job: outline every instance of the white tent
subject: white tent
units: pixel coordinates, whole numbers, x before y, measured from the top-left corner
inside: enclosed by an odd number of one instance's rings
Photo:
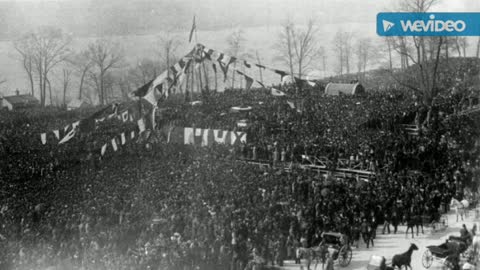
[[[359,83],[350,84],[340,83],[329,83],[325,88],[325,94],[328,95],[339,95],[340,93],[348,95],[352,95],[364,93],[365,91],[364,87]]]

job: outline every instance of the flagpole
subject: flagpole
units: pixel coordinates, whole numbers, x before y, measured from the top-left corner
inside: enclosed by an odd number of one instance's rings
[[[198,44],[197,28],[196,19],[196,15],[194,15],[195,25],[195,30],[194,28],[195,34],[195,43]]]

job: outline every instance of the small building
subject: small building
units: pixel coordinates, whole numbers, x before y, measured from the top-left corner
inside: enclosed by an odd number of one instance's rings
[[[24,109],[28,109],[36,107],[40,104],[38,99],[31,95],[21,95],[17,89],[16,94],[17,95],[9,96],[4,96],[0,100],[1,105],[0,103],[2,109],[15,110]]]
[[[67,110],[72,110],[84,108],[87,108],[91,106],[87,101],[79,99],[72,99],[67,105]]]
[[[328,83],[326,87],[325,88],[325,93],[326,95],[337,96],[341,94],[350,95],[355,95],[365,93],[365,88],[359,83]]]

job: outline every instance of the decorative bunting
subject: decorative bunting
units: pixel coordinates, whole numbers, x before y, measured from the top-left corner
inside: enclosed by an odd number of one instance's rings
[[[53,132],[56,138],[59,139],[60,139],[60,135],[59,130],[53,130]]]
[[[283,92],[277,89],[273,88],[271,90],[271,94],[274,96],[285,96],[287,95]]]
[[[205,58],[209,60],[212,60],[212,57],[214,50],[210,49],[208,49],[204,47],[204,51],[203,51],[205,54]]]
[[[244,75],[244,76],[246,83],[246,89],[247,91],[250,90],[251,87],[254,81],[253,78],[250,77],[246,75]]]
[[[229,65],[237,60],[237,58],[235,57],[230,57],[229,61],[227,65]]]
[[[41,136],[41,141],[44,146],[46,143],[46,133],[42,133]]]
[[[127,109],[126,111],[122,113],[122,118],[123,122],[127,122],[129,118],[129,113]]]
[[[251,68],[251,64],[249,64],[246,60],[242,61],[244,62],[245,67],[250,68]]]
[[[283,81],[283,78],[288,75],[288,73],[284,71],[279,70],[275,70],[273,71],[281,76],[281,81]]]
[[[254,81],[253,78],[252,78],[249,76],[240,71],[236,70],[237,73],[243,76],[244,76],[246,83],[246,90],[250,90],[251,87]]]
[[[295,106],[293,102],[289,101],[287,101],[287,103],[290,107],[291,109],[295,109]]]
[[[112,140],[111,138],[111,143],[114,150],[116,152],[118,149],[117,143],[115,138],[113,138]]]
[[[217,69],[215,63],[212,63],[212,67],[215,74],[217,73]]]
[[[76,129],[72,128],[63,138],[59,143],[60,144],[66,143],[67,142],[72,139],[75,135],[76,133]]]
[[[148,102],[154,106],[157,106],[159,98],[161,97],[161,95],[160,91],[156,88],[152,89],[152,91],[149,91],[143,98],[148,101]],[[169,95],[165,93],[166,97],[167,96]]]
[[[227,79],[228,67],[229,66],[224,66],[224,64],[220,61],[218,61],[218,63],[224,75],[224,81],[225,83]]]
[[[147,83],[131,93],[131,96],[140,97],[142,97],[146,95],[150,89],[152,84],[154,80],[153,79]]]
[[[146,129],[145,122],[143,118],[142,118],[137,121],[137,122],[139,130],[140,133],[144,132]]]
[[[121,144],[124,145],[125,145],[126,141],[125,133],[121,133],[120,138],[121,136]]]
[[[101,155],[103,156],[106,152],[107,148],[107,144],[104,144],[101,149]]]

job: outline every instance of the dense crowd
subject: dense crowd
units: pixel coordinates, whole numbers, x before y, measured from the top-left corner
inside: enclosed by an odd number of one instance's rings
[[[416,100],[405,92],[368,93],[364,96],[323,97],[309,92],[294,96],[295,110],[287,104],[288,98],[274,98],[265,91],[228,91],[200,97],[204,103],[198,106],[182,103],[165,102],[162,106],[167,108],[158,119],[159,126],[170,124],[231,130],[236,129],[238,120],[247,120],[248,143],[231,149],[222,145],[203,147],[168,144],[160,137],[131,141],[116,152],[110,151],[103,157],[97,149],[113,135],[136,128],[133,123],[124,123],[114,119],[100,123],[94,132],[79,135],[63,146],[51,141],[45,145],[41,144],[39,134],[83,117],[89,113],[4,114],[0,119],[0,175],[1,187],[0,224],[0,257],[2,269],[40,269],[55,265],[60,269],[240,269],[251,268],[253,264],[282,264],[283,260],[295,258],[297,247],[318,245],[322,239],[322,232],[333,231],[345,234],[349,243],[356,245],[360,239],[373,244],[377,227],[385,225],[384,232],[390,233],[390,223],[396,233],[398,224],[428,222],[437,219],[441,211],[445,211],[452,197],[461,198],[473,195],[464,193],[465,188],[477,190],[476,183],[472,179],[478,178],[478,148],[474,147],[478,129],[471,117],[452,115],[452,104],[444,103],[428,113],[415,104]],[[344,157],[357,163],[373,164],[362,167],[376,173],[368,179],[338,178],[297,167],[302,155],[327,156],[333,161]],[[241,161],[246,159],[294,163],[288,172],[281,165],[264,168]],[[407,134],[399,125],[415,122],[420,130],[418,135]],[[251,112],[235,113],[229,110],[234,106],[252,106]]]

